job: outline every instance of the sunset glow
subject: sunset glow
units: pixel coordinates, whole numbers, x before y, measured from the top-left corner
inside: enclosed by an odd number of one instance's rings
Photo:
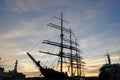
[[[46,25],[51,22],[51,23],[60,24],[58,20],[53,17],[55,16],[60,17],[60,14],[62,10],[64,19],[71,23],[68,24],[64,23],[64,27],[69,28],[71,27],[77,38],[77,40],[80,45],[81,55],[82,55],[84,59],[82,60],[86,62],[85,66],[86,70],[84,72],[86,77],[87,76],[98,76],[99,72],[99,68],[104,64],[106,63],[106,59],[105,58],[106,52],[107,52],[111,55],[112,63],[120,63],[120,0],[0,0],[0,51],[0,55],[1,59],[0,62],[0,66],[4,67],[6,71],[13,70],[15,61],[18,60],[18,72],[21,72],[27,75],[27,77],[34,76],[38,76],[40,75],[39,71],[27,55],[26,52],[28,52],[34,56],[36,60],[40,60],[42,66],[46,66],[50,67],[57,64],[58,58],[58,57],[40,53],[37,51],[47,51],[52,52],[58,54],[59,52],[59,48],[58,48],[44,44],[42,44],[43,39],[44,40],[51,40],[56,42],[60,42],[60,37],[59,30],[54,29]]]

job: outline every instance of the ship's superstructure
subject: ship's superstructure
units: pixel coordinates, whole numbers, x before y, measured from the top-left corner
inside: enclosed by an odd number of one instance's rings
[[[25,79],[25,75],[24,74],[17,71],[18,61],[19,60],[16,60],[14,68],[12,71],[9,71],[9,75],[10,74],[12,79],[15,80],[19,80],[17,79],[21,80],[24,80]]]
[[[107,52],[107,56],[106,54],[108,61],[108,63],[103,65],[100,69],[99,80],[120,80],[120,64],[119,63],[115,64],[111,64],[111,61],[110,56]]]
[[[0,63],[0,80],[7,80],[7,79],[10,80],[11,79],[11,75],[10,76],[9,73],[4,71],[4,68],[1,66],[1,63]],[[1,60],[1,57],[0,60]],[[1,62],[1,61],[0,62]]]

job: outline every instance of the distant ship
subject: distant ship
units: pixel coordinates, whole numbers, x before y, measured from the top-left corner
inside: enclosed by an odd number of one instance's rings
[[[10,73],[4,72],[4,68],[0,67],[0,80],[8,80],[6,79],[10,80],[11,79],[11,75],[8,74]]]
[[[99,80],[120,80],[120,64],[119,63],[115,64],[111,64],[111,61],[110,56],[107,52],[107,56],[106,54],[108,60],[108,64],[104,64],[100,69]]]
[[[40,61],[36,61],[28,51],[27,54],[29,56],[39,69],[39,70],[43,75],[46,79],[47,80],[83,80],[84,76],[80,75],[82,74],[82,70],[85,68],[83,68],[85,64],[85,62],[80,59],[83,59],[80,54],[80,50],[78,48],[79,44],[77,43],[76,38],[74,42],[72,39],[72,35],[74,34],[72,30],[70,29],[72,28],[68,29],[64,27],[63,26],[64,21],[66,23],[70,23],[64,20],[63,19],[63,15],[61,12],[61,16],[60,18],[56,17],[55,18],[59,19],[61,24],[60,26],[52,23],[49,23],[48,26],[55,28],[59,30],[60,30],[61,34],[60,32],[60,43],[51,41],[49,40],[45,40],[41,43],[43,43],[55,46],[60,48],[59,54],[56,54],[45,51],[39,51],[40,53],[44,53],[50,55],[56,56],[60,58],[60,71],[57,71],[51,68],[47,68],[47,67],[45,68],[41,66]],[[64,70],[63,67],[63,63],[65,64],[69,64],[70,66],[70,76],[68,76],[68,73],[63,71]],[[70,51],[68,53],[64,52],[65,48],[66,49]],[[64,36],[67,35],[64,33],[67,33],[69,37]],[[74,70],[76,70],[76,74],[75,75]],[[62,60],[64,59],[67,59],[67,61]],[[63,43],[65,42],[69,43],[67,44]]]
[[[17,72],[17,67],[18,61],[16,59],[15,65],[13,70],[8,72],[5,72],[3,67],[0,67],[0,80],[25,80],[25,75],[22,73]]]

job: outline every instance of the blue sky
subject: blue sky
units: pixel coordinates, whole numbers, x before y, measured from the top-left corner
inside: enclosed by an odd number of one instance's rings
[[[19,62],[19,64],[18,71],[25,72],[34,72],[38,71],[30,60],[26,54],[26,51],[28,51],[32,54],[38,59],[45,64],[49,66],[51,64],[48,60],[54,60],[57,58],[54,59],[50,56],[38,53],[37,51],[42,50],[46,50],[52,51],[52,46],[48,46],[44,44],[41,43],[44,40],[48,39],[56,41],[58,40],[58,34],[59,36],[58,30],[51,28],[47,25],[49,22],[58,24],[58,21],[52,16],[56,16],[60,17],[60,15],[61,11],[62,11],[64,15],[64,19],[70,22],[70,24],[65,24],[66,28],[67,28],[71,27],[74,32],[76,33],[77,39],[77,40],[80,44],[80,49],[83,51],[82,56],[84,57],[84,61],[87,63],[86,66],[87,70],[85,72],[91,74],[91,76],[95,74],[93,73],[98,73],[98,70],[100,66],[105,63],[105,55],[107,50],[111,56],[113,64],[119,62],[120,54],[120,36],[119,38],[120,30],[120,1],[118,0],[0,0],[0,50],[1,64],[3,64],[6,70],[6,71],[11,70],[13,69],[14,63],[17,58]],[[35,48],[31,49],[38,42],[40,42]],[[99,67],[94,68],[89,67],[94,65]],[[54,52],[57,51],[55,48]]]

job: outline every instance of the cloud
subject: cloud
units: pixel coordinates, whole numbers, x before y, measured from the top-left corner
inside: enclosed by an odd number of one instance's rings
[[[8,9],[10,10],[8,11],[14,12],[20,14],[26,13],[29,12],[42,12],[44,10],[53,9],[51,8],[56,8],[57,6],[66,4],[66,1],[62,0],[61,1],[51,0],[53,1],[45,0],[33,0],[35,1],[31,0],[19,0],[21,1],[17,0],[13,0],[13,1],[6,0],[6,4]]]
[[[32,72],[24,72],[25,75],[26,73],[26,77],[35,77],[42,76],[39,71],[36,71]]]
[[[104,56],[106,52],[107,49],[113,57],[114,56],[119,55],[120,49],[119,45],[120,39],[117,34],[119,33],[119,21],[115,23],[113,22],[109,23],[109,19],[111,19],[106,17],[110,17],[112,16],[107,13],[111,13],[111,8],[113,7],[112,3],[108,3],[108,1],[97,1],[93,2],[85,1],[81,1],[79,2],[78,0],[74,1],[70,0],[59,0],[61,1],[55,0],[15,0],[9,1],[11,0],[5,0],[5,8],[4,9],[8,11],[8,13],[1,16],[5,17],[3,18],[5,19],[1,18],[2,23],[0,27],[0,46],[0,50],[2,54],[0,55],[4,58],[3,59],[7,61],[9,60],[11,64],[9,65],[12,70],[14,62],[18,58],[20,62],[19,66],[19,70],[23,72],[27,70],[28,71],[36,71],[30,62],[32,62],[26,54],[26,51],[30,51],[30,52],[35,58],[48,65],[52,64],[50,62],[46,63],[48,61],[54,61],[52,57],[51,59],[50,56],[44,55],[37,52],[35,52],[41,50],[45,51],[47,50],[57,53],[60,52],[56,49],[52,51],[52,48],[47,48],[51,46],[42,45],[40,42],[41,42],[45,39],[50,39],[58,42],[58,30],[50,28],[45,25],[50,22],[54,22],[51,17],[55,15],[59,17],[59,14],[55,14],[58,12],[63,11],[64,15],[64,19],[71,23],[63,25],[68,28],[71,26],[72,30],[77,34],[78,40],[80,44],[81,49],[83,52],[84,59],[87,64],[90,65],[100,65],[104,64]],[[97,70],[96,69],[89,71],[91,72],[95,70]],[[115,59],[115,57],[111,58]],[[5,22],[2,21],[5,20]],[[12,12],[12,17],[11,15]],[[11,19],[6,19],[9,18]],[[39,43],[40,45],[37,44]]]
[[[81,39],[80,42],[81,46],[81,50],[83,50],[84,61],[86,62],[86,67],[88,70],[87,69],[86,74],[90,76],[90,75],[92,76],[96,74],[96,73],[98,74],[98,72],[97,72],[93,72],[96,71],[96,68],[98,69],[104,64],[105,64],[107,59],[105,59],[106,51],[111,55],[111,59],[112,63],[118,63],[118,59],[120,47],[118,43],[119,43],[120,39],[118,36],[106,37],[109,36],[111,34],[111,30],[112,29],[108,30],[108,32],[103,33],[99,35],[98,34],[90,35],[86,37]],[[87,66],[97,66],[95,69],[95,67],[92,68]],[[95,73],[95,74],[91,74],[89,73],[91,72]],[[89,71],[90,69],[90,72]]]
[[[40,11],[41,7],[40,7],[42,4],[41,5],[39,0],[33,0],[35,1],[29,0],[24,0],[18,1],[20,0],[14,0],[12,1],[6,0],[6,3],[9,10],[16,13],[21,14],[25,12],[38,11]]]
[[[1,28],[5,30],[4,32],[0,32],[1,33],[0,36],[1,37],[0,40],[0,46],[1,44],[0,48],[2,60],[5,62],[6,61],[8,62],[2,64],[7,66],[5,66],[5,67],[8,72],[9,69],[12,70],[14,65],[13,65],[15,60],[18,59],[20,62],[22,59],[25,60],[27,56],[26,54],[26,50],[27,52],[34,44],[35,46],[34,42],[38,41],[38,39],[42,41],[43,37],[46,36],[46,37],[50,35],[48,35],[49,33],[52,37],[52,35],[54,32],[54,31],[46,29],[46,28],[47,26],[46,25],[47,17],[44,17],[44,15],[42,19],[42,17],[32,20],[27,20],[23,19],[18,20],[14,23],[11,24],[13,25],[8,26],[8,24],[3,25],[5,26],[0,26],[4,28]],[[19,68],[20,70],[22,69],[22,71],[26,69],[27,71],[26,66],[29,65],[25,62],[22,62],[24,63],[19,65],[21,66],[25,63],[27,65],[23,66],[26,68]],[[44,62],[46,61],[45,58],[41,61],[45,60],[44,61]],[[6,26],[5,28],[3,27]],[[9,28],[11,29],[6,29]],[[7,64],[10,63],[12,64]],[[44,26],[45,26],[46,26],[45,28]]]
[[[85,76],[98,76],[99,72],[98,69],[93,69],[95,70],[90,70],[86,72],[85,71]]]
[[[81,39],[80,42],[81,48],[88,48],[86,49],[90,48],[94,48],[100,46],[101,46],[102,42],[100,41],[101,35],[90,35],[84,39]]]

